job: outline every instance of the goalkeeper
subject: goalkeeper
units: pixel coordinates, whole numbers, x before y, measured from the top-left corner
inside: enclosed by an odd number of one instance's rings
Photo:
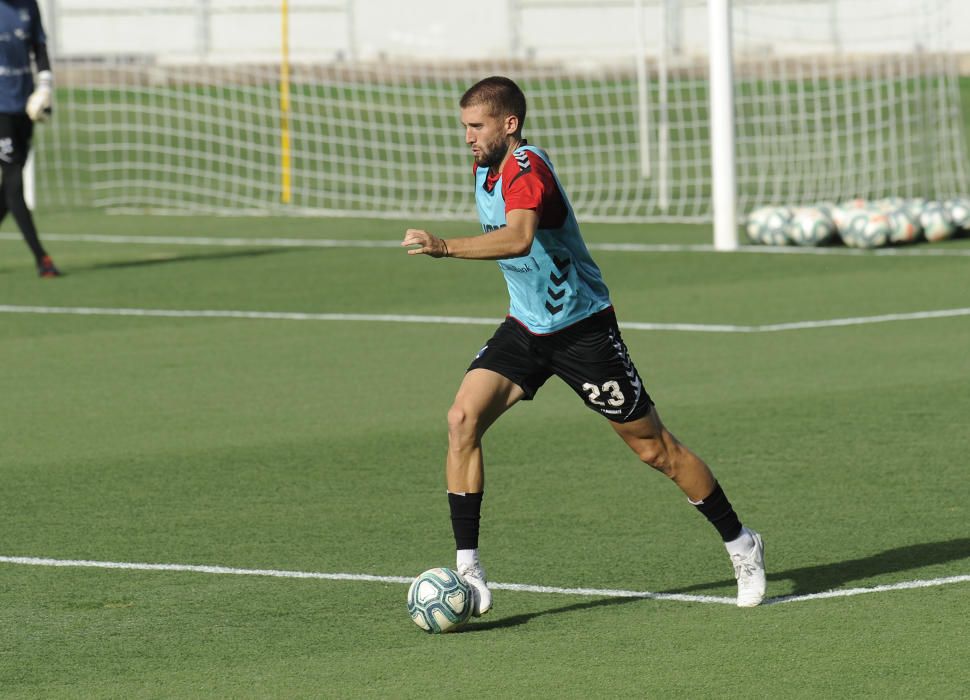
[[[34,122],[44,121],[51,115],[52,75],[46,47],[46,38],[36,0],[0,0],[0,174],[2,178],[0,197],[0,223],[8,212],[12,214],[35,258],[38,272],[41,277],[56,277],[61,274],[39,241],[32,215],[25,202],[23,172],[30,146]],[[32,55],[37,67],[36,84],[31,63]]]

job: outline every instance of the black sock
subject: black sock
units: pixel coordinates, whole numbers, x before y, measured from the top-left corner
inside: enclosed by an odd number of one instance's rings
[[[458,494],[448,492],[448,498],[450,507],[452,526],[456,545],[456,549],[478,549],[480,515],[483,496],[483,492],[476,493]]]
[[[690,501],[711,523],[718,531],[724,542],[735,540],[741,533],[742,525],[731,504],[718,483],[715,483],[715,488],[711,494],[699,503]]]

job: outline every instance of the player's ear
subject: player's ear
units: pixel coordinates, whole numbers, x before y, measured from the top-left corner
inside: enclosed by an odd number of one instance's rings
[[[505,119],[505,129],[507,135],[512,135],[517,133],[520,129],[520,125],[518,117],[514,115],[508,115]]]

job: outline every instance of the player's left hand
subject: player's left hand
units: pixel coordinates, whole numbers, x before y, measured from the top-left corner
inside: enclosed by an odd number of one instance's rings
[[[49,71],[42,71],[37,74],[36,87],[29,97],[26,104],[26,111],[31,120],[38,122],[44,121],[51,115],[52,93],[52,73]]]
[[[408,229],[401,244],[403,246],[418,246],[407,251],[409,255],[425,254],[437,258],[448,256],[448,250],[447,246],[443,240],[423,230],[415,229]]]

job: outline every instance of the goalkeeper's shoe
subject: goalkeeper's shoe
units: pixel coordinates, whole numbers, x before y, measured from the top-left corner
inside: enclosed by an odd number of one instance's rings
[[[472,615],[478,617],[487,613],[492,608],[492,595],[487,585],[486,573],[480,563],[476,562],[474,565],[464,564],[458,566],[458,574],[471,587],[473,600]]]
[[[42,278],[52,278],[61,276],[62,274],[54,264],[52,260],[49,256],[44,256],[38,264],[37,263],[38,275]]]
[[[738,553],[730,555],[738,585],[737,606],[742,607],[753,607],[759,605],[765,597],[766,587],[766,576],[764,560],[764,547],[761,535],[745,528],[745,532],[750,535],[754,543],[751,549],[745,553]]]

